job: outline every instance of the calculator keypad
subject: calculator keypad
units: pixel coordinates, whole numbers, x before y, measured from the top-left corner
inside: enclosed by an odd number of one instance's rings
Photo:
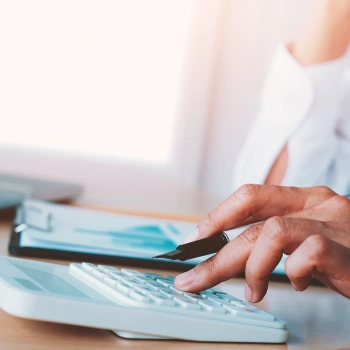
[[[71,274],[91,287],[118,303],[126,304],[134,307],[161,308],[167,309],[171,312],[190,312],[202,315],[224,316],[228,318],[236,317],[271,322],[275,320],[274,316],[266,312],[261,310],[250,304],[228,294],[219,291],[213,288],[199,293],[188,293],[178,290],[174,285],[174,277],[150,273],[142,273],[138,271],[129,269],[118,269],[114,267],[102,265],[96,266],[90,263],[86,263],[78,264],[72,263],[69,270]]]

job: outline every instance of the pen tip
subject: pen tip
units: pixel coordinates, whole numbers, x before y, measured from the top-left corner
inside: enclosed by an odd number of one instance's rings
[[[160,258],[164,257],[164,254],[161,255],[153,256],[152,259],[156,258]]]
[[[177,260],[178,258],[182,253],[182,251],[177,249],[176,250],[168,252],[164,254],[158,255],[151,258],[163,258],[173,260]]]

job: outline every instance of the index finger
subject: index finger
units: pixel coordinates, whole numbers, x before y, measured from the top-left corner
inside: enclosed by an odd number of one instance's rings
[[[262,230],[263,224],[259,224],[250,227],[222,248],[219,252],[196,266],[192,269],[176,277],[175,282],[175,287],[186,292],[196,292],[204,290],[220,283],[244,271],[249,255]]]
[[[269,185],[258,185],[248,184],[241,187],[211,212],[204,216],[193,233],[184,241],[187,243],[191,241],[204,238],[221,231],[234,228],[246,224],[265,220],[274,216],[282,216],[299,211],[317,204],[337,194],[326,187],[322,186],[306,188],[288,187]]]

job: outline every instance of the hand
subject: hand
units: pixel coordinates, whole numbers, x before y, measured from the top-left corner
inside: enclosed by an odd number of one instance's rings
[[[177,277],[175,281],[176,288],[186,291],[195,292],[211,287],[244,271],[246,275],[245,298],[252,302],[259,302],[267,292],[269,275],[277,265],[284,253],[288,255],[285,265],[286,272],[296,290],[301,291],[308,287],[312,275],[330,288],[350,298],[350,199],[338,195],[327,187],[300,188],[259,185],[245,185],[229,197],[219,206],[203,218],[187,241],[204,238],[217,232],[260,221],[266,221],[250,227],[229,243],[215,255],[189,271]]]

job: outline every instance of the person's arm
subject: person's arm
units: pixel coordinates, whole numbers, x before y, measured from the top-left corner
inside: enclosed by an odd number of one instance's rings
[[[339,58],[344,55],[348,48],[350,41],[350,2],[347,0],[326,0],[321,3],[321,5],[317,5],[316,10],[309,15],[301,31],[298,39],[290,47],[290,51],[297,61],[304,66],[322,63]]]
[[[294,43],[289,46],[289,50],[293,57],[303,66],[308,66],[322,63],[336,59],[344,55],[348,48],[350,41],[350,0],[326,0],[311,13],[308,17],[302,29],[299,37]],[[265,180],[265,184],[271,184],[280,185],[286,172],[288,163],[288,145],[286,144],[271,168]]]
[[[286,272],[296,290],[301,291],[307,289],[312,275],[331,288],[350,298],[350,199],[338,195],[327,187],[298,188],[261,185],[245,185],[235,192],[225,201],[201,220],[193,234],[188,237],[186,242],[207,237],[220,231],[229,229],[253,222],[265,221],[250,227],[230,242],[215,255],[184,274],[179,275],[175,281],[176,288],[189,292],[196,292],[206,289],[245,271],[246,277],[246,300],[253,302],[259,302],[267,292],[269,274],[274,270],[284,253],[288,255],[285,266]]]

